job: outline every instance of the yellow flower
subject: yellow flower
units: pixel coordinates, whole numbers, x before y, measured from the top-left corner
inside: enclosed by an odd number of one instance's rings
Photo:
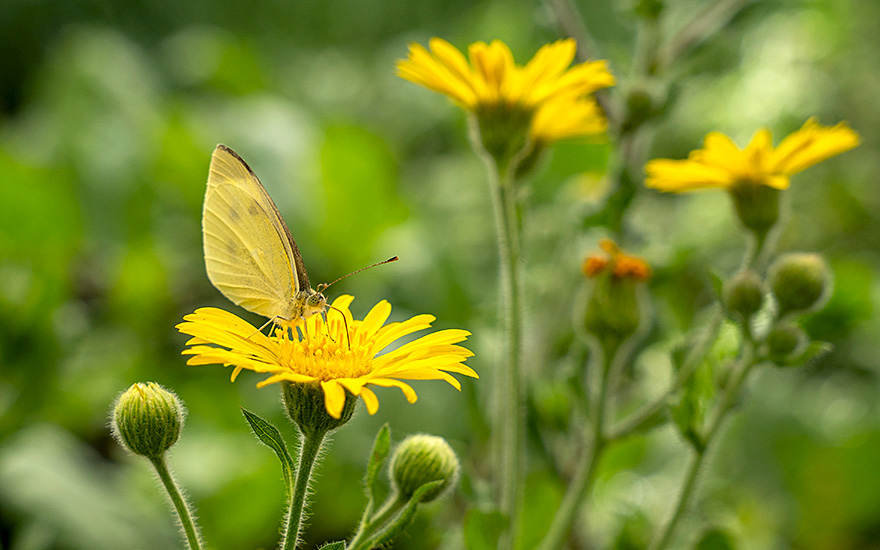
[[[605,61],[586,62],[570,67],[576,52],[576,44],[572,39],[562,40],[543,46],[525,66],[516,65],[509,47],[499,40],[471,44],[468,50],[469,59],[453,46],[441,38],[432,38],[429,43],[430,51],[419,44],[410,44],[408,58],[397,62],[398,74],[403,78],[448,96],[461,107],[476,114],[482,123],[487,119],[505,118],[529,124],[529,137],[536,141],[552,141],[568,137],[600,133],[605,129],[605,118],[588,94],[614,84],[613,76],[608,72]]]
[[[832,127],[822,127],[812,117],[797,131],[786,137],[774,149],[770,131],[766,129],[758,130],[744,150],[739,149],[730,138],[720,133],[714,132],[707,135],[702,149],[691,152],[687,160],[656,159],[649,162],[646,167],[647,178],[644,185],[661,191],[684,192],[700,189],[716,188],[729,189],[746,184],[765,186],[780,190],[788,188],[790,176],[826,159],[856,147],[859,143],[859,135],[842,122]]]
[[[418,315],[406,321],[384,324],[391,312],[390,304],[383,300],[373,307],[363,320],[355,320],[348,308],[354,297],[343,295],[334,301],[325,321],[319,314],[306,319],[294,339],[286,328],[276,327],[273,335],[267,336],[236,315],[216,308],[201,308],[184,317],[185,322],[177,325],[179,332],[192,336],[182,354],[191,355],[187,365],[220,364],[233,367],[232,380],[244,369],[270,375],[256,386],[262,387],[283,381],[319,385],[323,392],[326,411],[334,418],[340,418],[347,392],[362,397],[371,415],[378,409],[378,398],[367,385],[400,388],[411,404],[417,400],[415,390],[401,380],[444,380],[460,390],[460,384],[449,372],[477,378],[477,374],[463,363],[473,353],[457,344],[464,341],[470,333],[459,329],[440,330],[385,351],[398,339],[428,327],[435,318],[430,315]]]

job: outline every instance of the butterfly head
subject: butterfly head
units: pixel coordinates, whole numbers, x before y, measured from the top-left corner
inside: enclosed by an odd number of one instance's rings
[[[308,295],[305,302],[305,308],[304,317],[308,317],[314,314],[323,312],[327,306],[327,300],[323,293],[319,291],[315,291]]]

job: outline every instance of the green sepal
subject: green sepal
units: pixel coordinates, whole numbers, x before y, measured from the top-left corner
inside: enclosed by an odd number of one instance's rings
[[[285,484],[289,492],[292,488],[293,484],[293,473],[294,466],[292,457],[289,453],[285,442],[279,430],[272,423],[245,409],[241,408],[242,412],[254,433],[262,443],[271,448],[277,455],[281,464]]]
[[[788,358],[783,362],[777,364],[784,367],[791,367],[800,366],[817,360],[833,350],[833,346],[830,342],[814,341],[808,344],[802,352]]]
[[[403,531],[409,524],[415,516],[418,506],[421,502],[424,495],[439,488],[443,485],[444,480],[436,480],[420,486],[404,506],[397,514],[394,520],[385,525],[375,536],[370,539],[368,548],[372,548],[386,544]]]
[[[345,541],[337,541],[333,542],[327,543],[320,547],[319,550],[346,550],[346,545]]]
[[[382,426],[375,438],[366,472],[364,478],[364,483],[365,493],[369,500],[373,501],[378,486],[379,474],[390,450],[390,428],[387,423]]]
[[[496,550],[499,539],[506,526],[507,520],[505,514],[494,508],[488,510],[472,509],[467,512],[464,522],[464,540],[466,550]]]

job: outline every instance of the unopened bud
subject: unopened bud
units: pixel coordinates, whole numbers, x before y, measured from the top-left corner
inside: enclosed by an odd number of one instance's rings
[[[792,323],[784,323],[773,327],[766,336],[766,342],[769,358],[776,363],[780,363],[789,357],[805,343],[807,339],[805,332],[798,326]]]
[[[299,383],[286,381],[281,383],[283,401],[289,417],[299,428],[303,434],[324,433],[337,429],[348,422],[352,417],[357,401],[357,397],[346,391],[344,404],[339,418],[335,418],[328,413],[325,403],[325,394],[319,383]]]
[[[781,317],[791,312],[800,312],[818,306],[828,293],[831,286],[831,272],[822,256],[811,253],[793,253],[781,257],[771,266],[769,274],[771,289],[779,307],[779,316]]]
[[[455,453],[443,438],[424,434],[419,434],[408,437],[398,445],[394,452],[391,463],[391,473],[392,483],[396,491],[408,499],[422,486],[435,481],[443,481],[422,496],[421,502],[431,502],[456,483],[460,468],[459,461]]]
[[[739,315],[746,321],[761,309],[764,298],[764,284],[759,275],[752,270],[744,270],[736,274],[725,284],[722,297],[726,308],[730,311]]]
[[[119,443],[133,453],[151,458],[160,456],[177,441],[183,424],[185,412],[183,405],[175,394],[152,382],[145,383],[136,383],[118,397],[113,409],[111,426],[113,435]]]

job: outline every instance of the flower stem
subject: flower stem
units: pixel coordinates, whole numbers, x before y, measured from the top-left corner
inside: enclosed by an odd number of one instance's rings
[[[200,535],[189,508],[174,479],[167,465],[164,454],[150,458],[150,459],[178,514],[182,528],[186,537],[187,547],[191,550],[201,550],[201,545]]]
[[[651,550],[663,550],[669,545],[676,528],[682,518],[695,491],[699,474],[703,467],[709,446],[718,434],[723,423],[735,403],[745,381],[752,368],[756,363],[753,343],[749,341],[745,345],[741,358],[736,369],[734,378],[723,394],[715,413],[702,439],[702,445],[694,448],[695,452],[684,478],[684,482],[672,515],[659,535],[648,548]]]
[[[501,315],[505,344],[503,368],[495,373],[493,389],[497,407],[494,422],[492,450],[501,455],[501,468],[497,478],[499,510],[508,516],[508,529],[499,542],[499,549],[510,549],[514,547],[515,532],[519,502],[523,491],[520,459],[525,426],[521,383],[522,301],[522,283],[519,228],[513,181],[517,163],[522,151],[506,166],[501,166],[483,147],[476,120],[470,119],[470,137],[474,148],[486,165],[495,222],[501,274]]]
[[[397,494],[389,498],[379,511],[374,515],[364,521],[353,538],[347,546],[348,550],[370,550],[365,544],[382,526],[406,505],[407,501],[402,495]]]
[[[591,415],[592,446],[585,450],[576,468],[575,474],[571,481],[560,506],[547,533],[536,550],[556,550],[562,547],[574,521],[577,511],[592,486],[597,468],[607,444],[609,442],[604,433],[605,416],[609,387],[615,367],[622,364],[628,354],[624,348],[617,346],[613,348],[605,346],[601,368],[598,394],[594,400]]]
[[[280,550],[294,550],[298,542],[303,519],[306,497],[313,467],[321,447],[326,431],[314,431],[303,434],[302,445],[300,451],[299,463],[293,493],[290,500],[290,504],[283,533],[282,541],[280,546]]]

